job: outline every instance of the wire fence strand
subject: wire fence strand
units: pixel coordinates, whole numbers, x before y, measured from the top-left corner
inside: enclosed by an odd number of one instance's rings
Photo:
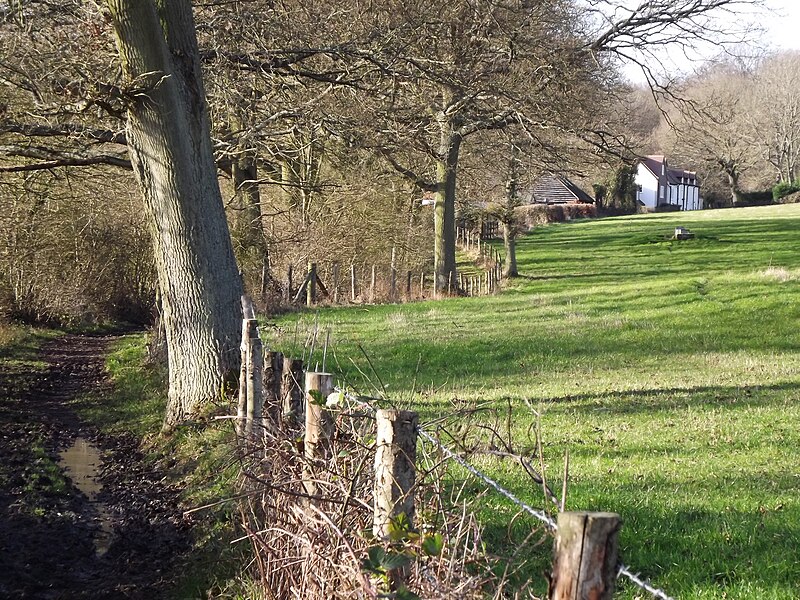
[[[472,465],[457,453],[441,443],[438,439],[421,427],[417,428],[419,436],[436,446],[447,458],[455,462],[528,514],[545,524],[548,530],[554,534],[557,530],[557,523],[550,515],[527,504],[502,485]],[[648,581],[632,571],[627,565],[620,564],[617,571],[617,579],[624,576],[635,585],[659,600],[675,600],[664,591],[651,585]],[[356,395],[337,387],[335,391],[346,396],[348,400],[359,403],[360,407],[367,408],[374,412],[376,408],[368,401],[376,399]]]

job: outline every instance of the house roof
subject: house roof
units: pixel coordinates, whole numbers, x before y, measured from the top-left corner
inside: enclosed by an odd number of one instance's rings
[[[662,175],[662,165],[667,165],[666,172],[667,182],[671,184],[680,184],[682,179],[689,179],[690,183],[697,184],[697,177],[696,172],[669,168],[665,155],[649,155],[640,159],[640,163],[646,167],[656,178],[661,179]]]
[[[540,203],[573,203],[577,202],[586,203],[594,203],[594,199],[566,177],[550,173],[543,175],[537,179],[533,186],[533,202]]]

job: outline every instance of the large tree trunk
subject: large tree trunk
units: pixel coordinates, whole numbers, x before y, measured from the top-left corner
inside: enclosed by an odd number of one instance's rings
[[[516,225],[512,222],[503,222],[503,236],[506,259],[503,272],[504,277],[514,277],[518,276],[516,256]]]
[[[235,188],[234,206],[233,237],[242,272],[250,274],[245,279],[252,287],[255,277],[261,280],[260,292],[262,296],[266,293],[270,277],[269,248],[261,204],[261,195],[257,179],[258,170],[255,158],[246,157],[235,161],[232,166],[232,177]],[[250,289],[251,295],[255,291]]]
[[[516,243],[517,227],[515,210],[519,203],[518,191],[519,183],[519,176],[518,172],[520,148],[511,142],[508,178],[506,185],[506,205],[501,212],[501,220],[503,227],[503,237],[506,259],[503,273],[504,277],[514,277],[518,276],[516,257]]]
[[[455,130],[451,122],[442,117],[440,121],[440,141],[437,164],[437,190],[435,195],[434,214],[435,233],[434,256],[435,289],[438,294],[448,289],[448,281],[453,290],[457,281],[455,250],[455,215],[456,179],[459,155],[462,138]]]
[[[732,205],[736,206],[740,204],[742,199],[739,184],[739,174],[735,165],[731,165],[730,163],[726,163],[723,167],[728,180],[729,187],[731,195]]]
[[[107,0],[113,21],[121,61],[131,92],[127,135],[134,172],[142,192],[153,236],[156,262],[161,292],[169,361],[169,396],[164,427],[169,428],[201,413],[207,402],[220,396],[228,377],[237,372],[241,286],[217,180],[191,4],[188,0],[163,0],[156,5],[152,0]]]

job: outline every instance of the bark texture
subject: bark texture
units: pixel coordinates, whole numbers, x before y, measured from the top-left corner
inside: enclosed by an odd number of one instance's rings
[[[169,398],[164,426],[170,428],[197,415],[209,401],[220,396],[230,374],[237,371],[242,286],[233,252],[217,178],[210,136],[210,129],[191,4],[186,0],[106,0],[113,20],[122,67],[128,81],[129,101],[127,135],[134,172],[143,195],[153,237],[169,359]]]
[[[437,190],[435,196],[434,213],[435,239],[434,250],[435,290],[437,294],[447,291],[449,285],[454,288],[457,281],[455,250],[455,219],[456,179],[462,136],[454,130],[454,124],[441,115],[439,120],[440,132],[440,145],[437,160]]]

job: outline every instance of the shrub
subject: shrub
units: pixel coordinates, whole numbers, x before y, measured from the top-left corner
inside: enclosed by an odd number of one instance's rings
[[[774,192],[770,190],[763,191],[741,192],[738,204],[740,206],[764,206],[773,204]]]
[[[560,222],[581,218],[597,218],[597,210],[595,205],[584,203],[578,203],[574,204],[554,204],[550,205],[540,204],[530,204],[515,208],[516,217],[529,229],[549,223]]]
[[[795,180],[790,182],[780,182],[772,188],[772,197],[776,202],[787,196],[796,192],[800,191],[800,180]]]

